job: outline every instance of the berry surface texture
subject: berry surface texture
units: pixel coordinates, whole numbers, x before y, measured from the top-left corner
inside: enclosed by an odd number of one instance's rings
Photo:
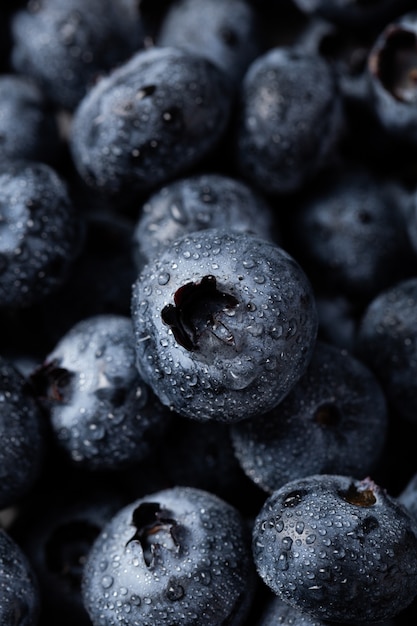
[[[417,10],[414,0],[3,0],[0,13],[0,626],[409,626],[417,623]]]

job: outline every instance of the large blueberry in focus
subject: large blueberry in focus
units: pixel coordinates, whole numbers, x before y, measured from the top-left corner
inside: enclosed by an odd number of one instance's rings
[[[265,502],[255,521],[253,532],[253,553],[258,573],[264,581],[279,597],[293,606],[321,619],[350,623],[391,619],[412,602],[417,593],[417,526],[405,508],[369,478],[359,481],[347,476],[333,475],[312,475],[307,478],[291,481],[272,494]]]
[[[301,376],[310,361],[317,334],[317,314],[311,286],[302,269],[291,256],[276,244],[250,234],[216,229],[208,229],[184,236],[173,242],[155,259],[146,266],[133,286],[132,311],[138,369],[161,401],[182,415],[200,420],[214,419],[229,423],[272,409],[290,390]]]
[[[121,509],[103,529],[90,551],[84,569],[82,588],[84,603],[94,626],[130,626],[135,623],[144,626],[193,626],[197,624],[203,626],[240,626],[244,621],[253,595],[254,571],[245,524],[238,510],[211,493],[190,487],[177,487],[150,494]]]
[[[122,195],[147,192],[183,173],[197,164],[216,147],[228,126],[232,92],[223,72],[206,59],[176,49],[155,47],[136,53],[126,62],[96,84],[82,101],[75,112],[71,137],[72,154],[78,171],[87,184],[106,193]]]

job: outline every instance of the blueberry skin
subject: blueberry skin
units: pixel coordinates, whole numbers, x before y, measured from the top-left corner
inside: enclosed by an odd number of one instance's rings
[[[266,491],[270,493],[282,487],[287,482],[314,474],[343,474],[361,478],[373,471],[382,457],[387,434],[388,414],[385,396],[377,379],[367,367],[346,351],[317,340],[314,353],[306,371],[287,396],[271,412],[231,425],[231,434],[236,456],[249,478]]]
[[[65,281],[79,250],[82,234],[81,224],[71,202],[66,183],[54,169],[45,163],[29,161],[12,161],[0,167],[0,212],[1,226],[0,249],[0,308],[16,309],[30,306],[57,290]]]
[[[369,52],[366,70],[370,93],[370,103],[376,116],[384,130],[394,137],[402,140],[415,147],[417,143],[417,117],[415,105],[417,101],[417,91],[413,74],[415,70],[415,52],[417,33],[417,11],[410,11],[396,20],[386,25],[383,31],[379,34]]]
[[[125,507],[106,525],[90,551],[85,565],[82,586],[84,603],[94,626],[129,626],[135,622],[145,626],[160,626],[170,624],[189,626],[196,624],[203,626],[243,625],[253,594],[253,564],[245,525],[238,510],[211,493],[189,487],[176,487],[147,495]]]
[[[52,164],[59,154],[61,146],[57,122],[51,111],[51,105],[37,83],[28,77],[11,74],[2,74],[0,78],[0,106],[2,113],[0,117],[0,161],[20,159],[43,161]]]
[[[276,596],[268,601],[260,619],[255,626],[340,626],[340,622],[329,621],[314,617],[293,607]],[[394,626],[394,620],[384,620],[384,622],[378,622],[378,626]],[[360,623],[370,625],[376,623],[373,621]]]
[[[37,397],[48,413],[55,441],[74,465],[94,471],[103,470],[113,470],[131,465],[143,459],[152,452],[155,443],[161,436],[171,415],[158,401],[139,375],[135,365],[135,352],[132,325],[130,317],[107,314],[103,314],[80,321],[64,335],[42,365],[34,370],[30,377]]]
[[[417,592],[417,526],[405,508],[369,478],[359,481],[347,476],[333,475],[312,476],[289,482],[267,499],[257,517],[253,529],[253,554],[258,573],[274,593],[289,604],[318,618],[349,623],[391,619],[412,602]]]
[[[2,478],[0,482],[0,510],[16,504],[29,493],[41,473],[46,449],[46,441],[41,412],[28,388],[26,379],[11,362],[0,356],[0,474]]]
[[[249,67],[242,81],[238,105],[235,138],[235,157],[238,170],[242,176],[268,194],[276,195],[296,192],[328,165],[335,150],[341,134],[343,119],[340,96],[335,75],[330,64],[318,55],[307,53],[293,46],[272,48],[257,58]]]
[[[213,419],[229,423],[270,410],[288,393],[304,371],[311,357],[317,333],[317,315],[311,287],[301,267],[278,245],[250,234],[216,229],[207,229],[180,238],[167,247],[160,256],[148,264],[133,285],[132,312],[138,368],[145,381],[152,387],[162,403],[184,416],[203,421]]]
[[[246,183],[232,177],[216,173],[203,173],[183,178],[164,186],[149,197],[143,206],[135,227],[133,238],[134,253],[138,268],[142,269],[143,264],[156,256],[163,248],[182,235],[207,228],[227,228],[242,232],[252,232],[264,238],[277,240],[279,236],[273,218],[273,209],[264,197]]]
[[[0,529],[0,623],[5,625],[22,626],[37,626],[40,608],[39,588],[37,580],[26,556],[18,545],[5,530]]]
[[[206,59],[172,48],[154,47],[137,53],[129,60],[97,83],[79,105],[74,116],[70,143],[76,168],[87,184],[109,194],[127,194],[148,192],[184,173],[201,161],[218,145],[228,125],[231,110],[232,94],[224,73]]]
[[[33,77],[40,83],[48,98],[57,106],[73,111],[100,75],[110,70],[128,58],[143,45],[143,29],[136,3],[131,0],[43,0],[40,2],[28,3],[25,9],[19,10],[13,17],[11,23],[13,42],[11,61],[12,65],[17,72]]]
[[[240,82],[249,64],[260,54],[263,49],[260,26],[256,10],[245,0],[230,0],[226,3],[222,0],[178,0],[171,4],[163,19],[156,38],[156,45],[178,47],[194,54],[200,54],[219,66],[236,84]]]
[[[302,200],[294,214],[290,225],[293,241],[292,252],[306,270],[314,286],[329,293],[344,295],[356,301],[367,303],[382,290],[409,275],[415,262],[408,235],[404,211],[409,202],[409,194],[393,181],[383,179],[367,170],[348,169],[334,174],[333,180],[324,182]]]
[[[365,310],[358,328],[356,340],[356,354],[373,370],[383,387],[390,406],[400,418],[416,423],[417,417],[417,397],[416,392],[417,360],[417,278],[414,277],[400,282],[377,295],[369,304]]]

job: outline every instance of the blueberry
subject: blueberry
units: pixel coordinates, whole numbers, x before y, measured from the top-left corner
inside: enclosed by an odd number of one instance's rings
[[[198,624],[202,626],[239,625],[243,623],[253,594],[253,567],[245,524],[237,510],[213,494],[189,487],[176,487],[148,495],[123,508],[104,528],[90,551],[85,565],[82,587],[84,602],[93,625],[124,626],[139,623],[143,626],[159,626],[170,624],[182,626]]]
[[[417,547],[416,524],[403,506],[369,478],[359,481],[347,476],[333,475],[315,475],[292,481],[276,491],[267,499],[257,517],[253,529],[253,553],[258,572],[265,583],[282,599],[291,605],[320,619],[347,622],[381,621],[392,618],[412,602],[417,592]]]
[[[51,167],[44,163],[28,161],[11,161],[0,167],[0,307],[16,309],[34,304],[55,291],[63,284],[78,253],[82,233],[79,219],[72,205],[67,187],[62,177]]]
[[[44,161],[51,164],[59,156],[61,148],[57,121],[52,113],[51,106],[37,83],[26,76],[21,76],[13,74],[2,74],[0,78],[0,106],[2,113],[0,117],[0,161],[19,159],[35,160]]]
[[[2,479],[0,483],[0,510],[6,507],[17,504],[30,492],[41,473],[46,449],[46,441],[41,412],[29,390],[26,379],[10,361],[0,356],[0,474]]]
[[[414,256],[409,240],[404,212],[409,202],[409,194],[399,184],[366,171],[349,168],[335,174],[331,181],[323,181],[311,194],[306,194],[293,216],[290,227],[293,239],[292,252],[306,270],[314,285],[329,293],[344,295],[356,301],[367,302],[383,289],[410,275]]]
[[[222,0],[176,0],[171,5],[163,19],[156,40],[157,45],[178,47],[194,54],[200,54],[219,66],[235,83],[239,83],[249,65],[262,51],[261,31],[256,10],[245,0],[230,0],[226,3]]]
[[[40,602],[38,582],[26,556],[20,547],[9,535],[5,530],[0,528],[0,623],[5,625],[22,626],[37,626],[40,609]]]
[[[343,118],[340,93],[332,66],[319,56],[290,46],[281,46],[269,50],[256,58],[249,67],[242,81],[237,114],[235,145],[237,167],[242,176],[268,194],[287,194],[297,191],[313,178],[330,163],[341,135]]]
[[[132,325],[129,317],[102,314],[79,322],[64,335],[42,365],[34,370],[30,377],[37,397],[48,413],[55,439],[63,451],[74,464],[93,470],[112,470],[136,463],[151,453],[155,442],[161,437],[170,414],[158,401],[136,371]]]
[[[356,341],[356,353],[375,373],[383,386],[390,406],[396,413],[400,417],[415,423],[417,419],[417,398],[415,381],[417,373],[417,278],[413,277],[396,284],[378,294],[368,305],[360,321]]]
[[[108,194],[127,194],[131,200],[132,194],[148,192],[186,172],[206,157],[220,141],[228,125],[231,109],[232,93],[223,72],[206,59],[172,48],[153,47],[147,50],[138,52],[129,60],[98,82],[83,100],[75,112],[71,136],[71,145],[74,162],[82,178],[90,185]]]
[[[59,107],[71,110],[75,108],[98,77],[131,56],[142,45],[143,29],[136,3],[132,0],[43,0],[39,2],[28,2],[26,8],[20,10],[13,16],[12,23],[13,46],[12,51],[12,65],[16,71],[33,77],[39,82],[50,100]]]
[[[132,310],[138,370],[163,403],[185,416],[202,421],[212,419],[230,423],[271,409],[287,394],[305,370],[314,348],[317,329],[317,315],[311,287],[301,267],[279,245],[247,233],[237,233],[216,228],[199,231],[182,237],[167,246],[161,255],[147,265],[133,286]]]
[[[382,457],[387,433],[388,415],[385,397],[377,379],[368,368],[346,351],[318,341],[306,371],[287,396],[272,410],[262,415],[233,424],[231,428],[232,440],[237,458],[248,476],[266,491],[271,493],[289,481],[314,474],[343,474],[361,478],[374,470]]]
[[[402,16],[387,25],[375,40],[368,56],[367,71],[372,107],[383,129],[394,137],[398,137],[415,147],[417,142],[417,118],[415,107],[417,100],[417,93],[415,76],[417,71],[417,12],[413,11]]]
[[[265,198],[250,186],[235,178],[217,173],[204,173],[183,178],[161,188],[149,196],[138,217],[133,235],[134,252],[137,264],[140,269],[144,262],[149,260],[178,237],[194,231],[215,227],[255,233],[266,239],[279,239],[272,208]]]

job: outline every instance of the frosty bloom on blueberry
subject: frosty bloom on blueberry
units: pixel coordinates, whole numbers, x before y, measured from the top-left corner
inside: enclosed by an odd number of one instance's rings
[[[303,373],[311,358],[317,331],[317,316],[312,288],[301,267],[279,246],[253,235],[218,229],[208,229],[179,238],[165,249],[161,255],[147,265],[133,286],[132,309],[138,368],[145,381],[151,386],[161,401],[182,415],[202,421],[212,419],[231,423],[271,409],[287,394]]]

